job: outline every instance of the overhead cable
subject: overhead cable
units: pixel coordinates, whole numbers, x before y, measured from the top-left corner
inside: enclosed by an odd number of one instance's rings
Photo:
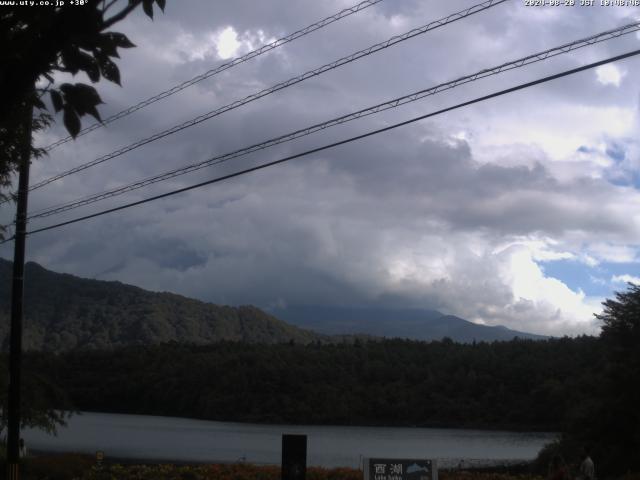
[[[140,180],[130,184],[37,211],[31,214],[28,219],[43,218],[87,205],[145,187],[150,185],[240,157],[338,125],[370,115],[398,107],[480,79],[542,61],[552,57],[640,30],[640,21],[610,30],[511,61],[422,90],[400,97],[348,114],[292,132],[237,150],[210,158],[206,160],[175,169]]]
[[[184,82],[125,109],[107,118],[101,122],[95,123],[81,130],[76,137],[84,135],[144,108],[158,101],[168,97],[213,76],[284,45],[342,19],[383,1],[384,0],[365,0],[353,6],[344,9],[337,13],[279,39],[264,45],[244,55],[235,58]],[[72,140],[73,136],[68,136],[45,147],[45,151],[49,151]]]
[[[640,54],[640,49],[559,73],[522,84],[433,112],[356,136],[263,164],[211,179],[207,181],[161,194],[145,199],[123,205],[55,224],[29,231],[27,235],[47,231],[119,211],[192,190],[273,166],[359,140],[388,131],[432,117],[464,107],[517,91],[521,90],[597,67]],[[11,238],[0,243],[7,243]]]
[[[451,14],[441,19],[433,21],[426,25],[411,30],[403,34],[395,36],[387,40],[364,49],[287,80],[214,110],[124,147],[86,163],[36,183],[30,187],[30,191],[37,189],[63,178],[115,158],[140,147],[188,128],[259,99],[268,95],[347,64],[427,32],[486,10],[509,0],[488,0],[470,7],[462,11]]]

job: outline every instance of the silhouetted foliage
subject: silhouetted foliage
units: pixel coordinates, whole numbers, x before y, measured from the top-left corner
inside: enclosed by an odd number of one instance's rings
[[[5,6],[0,10],[0,200],[6,199],[8,194],[2,191],[10,186],[13,175],[25,157],[36,158],[44,154],[43,150],[34,148],[29,130],[38,131],[49,126],[54,117],[47,112],[43,96],[48,93],[55,113],[62,112],[64,124],[69,133],[75,137],[81,129],[80,117],[88,114],[100,121],[97,105],[103,102],[94,87],[80,83],[66,83],[56,86],[53,77],[58,71],[75,75],[83,71],[94,84],[102,78],[120,84],[120,73],[113,59],[118,57],[118,48],[129,48],[134,46],[124,34],[107,31],[111,26],[124,18],[141,4],[148,17],[153,17],[153,3],[164,9],[165,0],[130,0],[126,3],[100,0],[84,0],[83,5],[41,6]],[[64,415],[50,408],[49,400],[59,405],[64,403],[55,387],[39,376],[25,376],[22,414],[23,424],[51,430],[55,425],[63,422]],[[3,426],[6,409],[3,408],[1,421]],[[2,382],[6,384],[6,375],[3,370]],[[0,227],[0,239],[4,233],[4,227]]]
[[[599,456],[603,466],[610,471],[621,473],[628,468],[640,472],[640,285],[629,284],[627,292],[616,292],[615,299],[608,299],[603,303],[604,311],[596,317],[603,322],[601,340],[605,356],[603,364],[597,369],[592,369],[591,374],[594,378],[594,393],[589,402],[590,407],[577,425],[571,430],[569,438],[593,445],[594,455]]]
[[[23,365],[23,372],[21,386],[21,427],[35,427],[54,434],[58,426],[65,425],[65,421],[70,415],[73,408],[67,393],[61,388],[55,372],[48,371],[46,376],[32,366],[28,357]],[[8,362],[0,358],[0,436],[7,425]]]
[[[62,112],[65,127],[73,137],[81,130],[81,116],[90,115],[99,121],[100,116],[96,107],[103,102],[94,87],[81,83],[64,83],[56,87],[53,80],[57,71],[75,75],[83,71],[94,84],[103,78],[120,85],[120,72],[113,59],[118,57],[118,48],[129,48],[135,46],[124,34],[106,31],[141,5],[148,16],[153,18],[153,3],[164,10],[165,0],[130,0],[126,3],[100,0],[84,0],[84,5],[40,6],[5,6],[0,11],[0,119],[0,188],[9,186],[11,175],[18,167],[24,147],[26,120],[25,113],[34,108],[33,131],[45,128],[53,118],[46,111],[44,95],[48,94],[55,113]],[[42,155],[42,150],[32,149],[32,156]]]
[[[640,402],[640,286],[631,284],[626,292],[616,292],[615,298],[603,301],[604,311],[596,316],[602,323],[602,331],[597,345],[601,353],[596,361],[588,363],[583,370],[576,371],[574,376],[579,379],[581,395],[577,397],[567,412],[561,440],[542,452],[539,460],[540,468],[554,454],[558,453],[577,462],[585,445],[590,447],[598,476],[604,477],[629,471],[640,472]]]

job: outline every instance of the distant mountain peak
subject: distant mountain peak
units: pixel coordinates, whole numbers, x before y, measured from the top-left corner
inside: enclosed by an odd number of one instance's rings
[[[284,308],[273,309],[271,313],[287,322],[294,325],[328,335],[362,334],[392,338],[404,338],[423,341],[440,340],[446,337],[460,343],[470,343],[474,341],[507,341],[517,337],[523,339],[543,340],[548,337],[512,330],[503,326],[491,326],[476,324],[456,316],[444,314],[436,310],[411,308],[371,307],[339,307],[301,305]]]

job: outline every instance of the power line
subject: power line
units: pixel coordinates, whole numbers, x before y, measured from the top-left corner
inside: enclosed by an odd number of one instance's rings
[[[382,103],[308,127],[256,144],[228,153],[222,154],[200,162],[175,169],[117,188],[37,211],[30,215],[27,219],[42,218],[57,214],[130,192],[149,185],[215,165],[286,142],[341,124],[404,105],[464,84],[507,71],[542,61],[552,57],[640,30],[640,21],[578,40],[493,67],[481,70],[475,73]]]
[[[388,131],[444,113],[484,101],[510,93],[528,88],[557,79],[640,54],[640,49],[569,70],[522,84],[449,107],[382,128],[313,149],[260,165],[249,168],[230,174],[214,178],[207,181],[127,204],[45,227],[29,231],[28,234],[43,232],[129,208],[212,184],[236,177],[305,156],[359,140]],[[0,243],[5,243],[12,239],[8,239]]]
[[[384,0],[365,0],[351,7],[346,8],[337,13],[286,36],[269,43],[242,56],[233,59],[169,89],[125,109],[103,120],[81,130],[76,137],[82,136],[159,101],[215,75],[284,45],[342,19],[383,1]],[[59,146],[72,140],[73,136],[68,136],[45,147],[45,151],[50,151]]]
[[[122,155],[137,148],[188,128],[268,95],[362,58],[414,37],[483,11],[505,2],[509,0],[487,0],[479,4],[470,7],[462,11],[451,14],[441,19],[433,21],[426,25],[411,30],[403,34],[392,37],[383,42],[374,45],[287,80],[214,110],[129,145],[84,164],[46,179],[31,186],[30,191],[40,188],[62,178],[79,172]]]

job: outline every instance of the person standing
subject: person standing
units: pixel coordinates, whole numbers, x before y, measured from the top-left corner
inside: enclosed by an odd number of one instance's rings
[[[19,457],[21,458],[25,458],[27,455],[27,450],[25,442],[23,438],[20,438],[19,441]]]
[[[590,456],[591,452],[589,447],[585,447],[583,453],[583,459],[579,468],[580,480],[595,480],[595,470],[593,461]]]

